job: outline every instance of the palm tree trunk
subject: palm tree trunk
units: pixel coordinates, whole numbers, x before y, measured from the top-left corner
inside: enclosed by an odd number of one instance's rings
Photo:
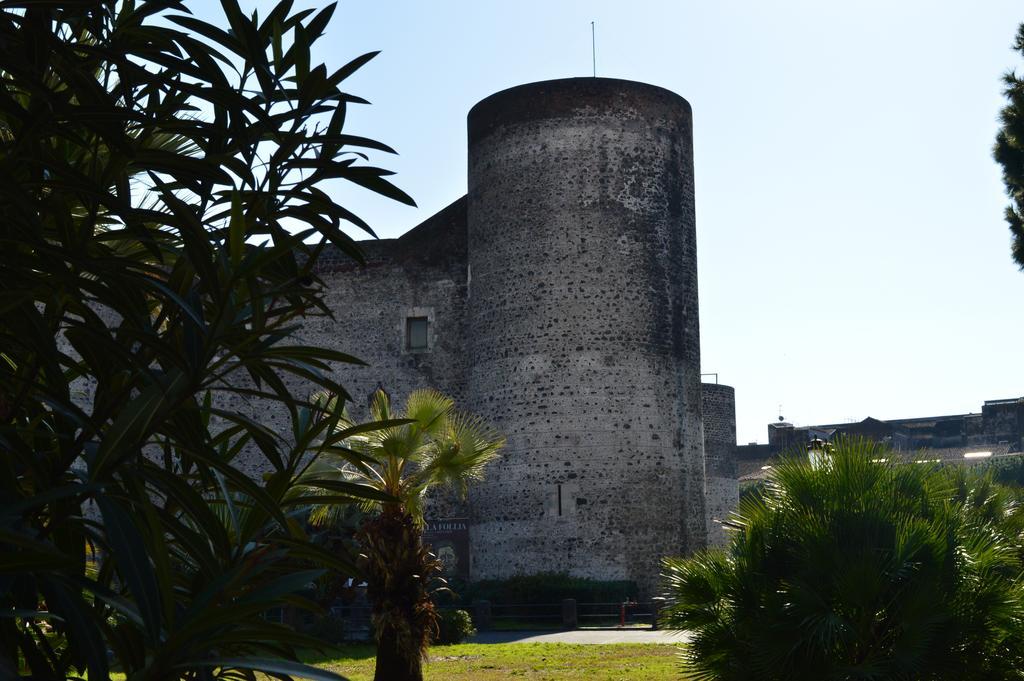
[[[371,604],[377,645],[375,681],[422,681],[422,663],[436,626],[436,615],[428,587],[437,570],[437,562],[422,545],[420,529],[409,514],[399,509],[386,509],[380,516],[365,521],[358,534],[363,553],[363,568],[367,583],[367,596]]]
[[[418,652],[410,657],[400,644],[393,628],[388,628],[377,635],[377,651],[374,681],[422,681],[422,660]]]

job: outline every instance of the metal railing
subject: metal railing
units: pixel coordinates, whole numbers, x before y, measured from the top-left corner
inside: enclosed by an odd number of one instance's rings
[[[653,602],[629,602],[620,603],[611,602],[605,603],[577,603],[577,617],[582,627],[590,623],[607,626],[634,626],[640,624],[653,625],[655,607]]]
[[[616,628],[645,626],[656,629],[658,612],[663,603],[663,599],[643,601],[577,603],[574,599],[565,599],[558,603],[516,604],[503,604],[480,601],[473,603],[470,611],[478,629],[539,629]]]
[[[472,615],[475,626],[481,630],[537,630],[647,628],[656,629],[658,612],[663,603],[663,599],[643,601],[577,603],[574,599],[565,599],[558,603],[507,604],[478,601],[468,605],[464,604],[441,606],[442,610],[465,609]],[[348,640],[362,640],[370,637],[370,608],[367,603],[330,607],[330,615],[338,620],[342,628],[344,638]]]
[[[490,618],[492,628],[534,628],[527,625],[536,625],[536,628],[550,628],[557,629],[562,625],[561,603],[525,604],[503,604],[491,603],[490,608]]]

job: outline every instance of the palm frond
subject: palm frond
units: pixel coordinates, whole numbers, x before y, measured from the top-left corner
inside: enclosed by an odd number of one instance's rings
[[[900,462],[886,446],[849,439],[815,462],[796,455],[774,466],[762,493],[745,497],[729,521],[735,530],[728,548],[664,562],[669,605],[664,616],[665,625],[692,633],[683,655],[685,669],[693,678],[778,680],[800,678],[1018,679],[1024,656],[1024,588],[1020,522],[1013,498],[986,474]]]
[[[454,400],[437,391],[429,389],[421,389],[412,392],[407,399],[405,408],[404,417],[415,421],[417,429],[428,438],[440,437],[447,427],[447,421],[454,408]]]
[[[488,464],[495,459],[505,443],[505,438],[496,430],[478,417],[463,413],[454,413],[447,419],[446,428],[428,447],[422,459],[420,475],[433,483],[449,486],[464,498],[470,482],[481,479]]]

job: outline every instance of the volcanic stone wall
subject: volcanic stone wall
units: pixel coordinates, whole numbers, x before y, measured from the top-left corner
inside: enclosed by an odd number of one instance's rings
[[[498,426],[509,438],[501,459],[471,492],[471,548],[475,578],[498,578],[520,573],[563,571],[586,577],[636,580],[648,594],[656,589],[660,558],[706,545],[700,387],[691,110],[685,99],[660,88],[628,81],[583,78],[536,83],[506,90],[481,101],[469,114],[469,227],[468,400],[471,410]]]
[[[308,342],[322,343],[360,358],[367,366],[338,365],[338,378],[354,398],[353,416],[365,416],[368,396],[379,385],[389,392],[396,406],[414,389],[431,386],[463,403],[466,365],[465,357],[466,247],[465,201],[463,197],[398,239],[359,243],[367,255],[367,264],[361,267],[345,255],[320,260],[317,273],[326,283],[325,303],[335,312],[335,319],[314,319],[303,324],[302,337]],[[409,317],[425,317],[428,321],[428,348],[421,350],[410,349],[406,331]]]
[[[708,545],[721,546],[727,542],[727,535],[721,523],[735,508],[738,502],[738,492],[736,450],[735,392],[733,387],[715,383],[703,383],[702,388],[703,426],[706,484],[706,502]]]
[[[382,387],[390,394],[393,406],[400,409],[409,393],[420,388],[434,388],[455,399],[459,408],[465,408],[466,336],[466,201],[463,197],[398,239],[360,243],[368,262],[361,266],[342,253],[329,254],[318,263],[318,274],[326,283],[325,303],[335,312],[335,319],[314,319],[303,324],[302,337],[307,342],[324,345],[350,354],[365,362],[367,366],[337,365],[337,377],[353,398],[349,414],[358,420],[368,416],[368,398],[377,387]],[[434,494],[429,509],[431,517],[466,516],[466,508],[448,494]],[[408,348],[407,327],[409,317],[426,317],[428,321],[428,348],[420,350]]]

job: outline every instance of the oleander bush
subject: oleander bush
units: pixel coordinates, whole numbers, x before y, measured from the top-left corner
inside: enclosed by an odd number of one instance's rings
[[[315,389],[346,396],[331,374],[335,365],[358,361],[342,352],[305,345],[294,336],[304,317],[328,314],[315,264],[325,247],[362,257],[345,228],[370,228],[332,198],[342,182],[410,203],[366,157],[388,147],[345,131],[346,108],[363,100],[342,90],[345,79],[373,56],[371,52],[333,70],[311,59],[311,47],[322,35],[335,7],[294,11],[289,0],[269,6],[265,16],[243,13],[236,0],[222,0],[219,23],[200,21],[178,0],[16,0],[0,3],[0,456],[0,678],[105,679],[115,670],[134,680],[254,678],[255,671],[336,680],[338,675],[298,664],[298,650],[317,642],[263,616],[281,605],[313,607],[305,594],[326,569],[355,574],[355,555],[323,548],[307,534],[300,517],[310,502],[343,504],[390,498],[360,484],[304,475],[318,456],[363,461],[340,444],[350,433],[308,396]],[[284,413],[284,428],[271,430],[256,413]]]

